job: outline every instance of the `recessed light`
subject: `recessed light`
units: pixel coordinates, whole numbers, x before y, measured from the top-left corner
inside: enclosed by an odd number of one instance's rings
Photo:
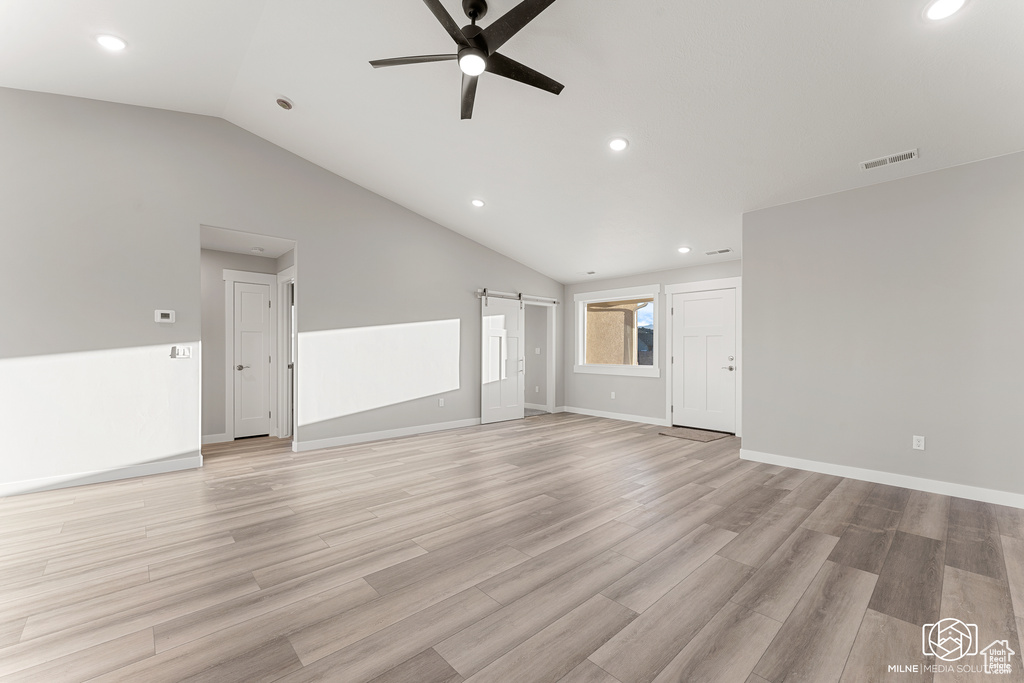
[[[613,151],[620,152],[625,150],[629,146],[629,142],[624,138],[616,138],[609,141],[609,146]]]
[[[485,202],[479,199],[475,199],[471,202],[473,206],[477,208],[481,208],[485,206]]]
[[[293,102],[286,98],[282,97],[277,99],[276,102],[282,109],[289,110],[293,109]]]
[[[126,49],[126,42],[121,38],[111,35],[103,34],[96,37],[98,43],[107,50],[117,52]]]
[[[929,20],[938,21],[950,17],[962,8],[966,0],[936,0],[927,7],[925,15]]]
[[[678,252],[682,254],[686,254],[690,252],[692,248],[686,247],[679,247]]]

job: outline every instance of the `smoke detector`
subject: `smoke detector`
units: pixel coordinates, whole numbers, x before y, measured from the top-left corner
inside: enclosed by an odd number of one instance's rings
[[[919,157],[919,153],[918,149],[913,149],[908,151],[862,162],[860,164],[861,168],[866,171],[872,169],[903,162],[915,159]]]
[[[264,253],[265,249],[261,247],[257,246],[253,246],[250,250],[252,254],[258,255]]]

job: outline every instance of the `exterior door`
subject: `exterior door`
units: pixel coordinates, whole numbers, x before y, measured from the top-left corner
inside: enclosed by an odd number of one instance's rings
[[[735,433],[736,422],[736,289],[722,289],[713,291],[674,294],[673,300],[673,425]]]
[[[234,352],[234,438],[269,434],[271,430],[270,400],[271,394],[271,330],[270,285],[234,282],[233,336]]]
[[[482,302],[482,372],[481,417],[482,424],[524,418],[524,392],[525,358],[523,351],[524,312],[522,303],[516,300],[483,297]]]

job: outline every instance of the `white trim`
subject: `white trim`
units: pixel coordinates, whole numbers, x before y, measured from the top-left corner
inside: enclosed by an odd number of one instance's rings
[[[307,441],[293,441],[293,452],[303,452],[382,440],[476,426],[481,424],[480,418],[473,418],[463,420],[402,428]]]
[[[616,375],[622,376],[641,377],[652,377],[657,378],[661,376],[660,368],[653,366],[604,365],[574,365],[574,373],[585,374]]]
[[[225,433],[220,434],[202,435],[202,445],[228,442],[234,440]]]
[[[276,323],[277,327],[277,350],[280,355],[277,370],[277,390],[275,404],[278,417],[274,420],[278,435],[294,438],[294,425],[289,425],[288,416],[288,398],[286,388],[288,384],[288,364],[289,360],[286,356],[289,347],[287,335],[290,307],[283,304],[290,283],[296,283],[296,266],[292,265],[277,274],[278,301],[283,303],[277,307]],[[293,339],[296,331],[292,329]]]
[[[584,408],[566,406],[558,409],[556,412],[565,412],[590,416],[611,419],[669,427],[669,423],[665,419],[593,410]]]
[[[272,275],[227,269],[223,269],[222,276],[224,282],[225,314],[225,433],[230,441],[235,438],[234,421],[234,285],[237,282],[268,285],[272,312],[278,308],[277,285],[277,275]],[[277,333],[277,324],[276,315],[271,315],[271,366],[278,364]],[[270,405],[277,407],[278,381],[276,369],[271,367]],[[276,422],[271,419],[270,435],[276,437],[278,433]]]
[[[710,280],[669,285],[665,285],[665,294],[671,294],[710,291],[721,289],[737,288],[741,286],[742,282],[742,278],[738,276],[734,277]]]
[[[659,283],[644,286],[578,293],[574,295],[574,321],[575,337],[573,365],[573,373],[661,378],[661,367],[659,358],[660,348],[658,337],[659,328],[663,325],[661,310],[662,288]],[[624,299],[652,297],[654,333],[653,344],[653,365],[610,365],[585,363],[586,325],[586,317],[585,312],[587,304]]]
[[[136,464],[110,470],[101,470],[0,484],[0,497],[99,483],[197,468],[202,467],[203,458],[199,451],[153,462]]]
[[[539,404],[528,403],[524,403],[524,407],[528,409],[537,410],[548,412],[551,412],[547,405]]]
[[[1020,494],[900,474],[772,454],[745,449],[740,449],[740,457],[746,460],[870,482],[894,486],[1013,507],[1024,508],[1024,494]]]
[[[661,292],[661,284],[652,284],[650,285],[589,292],[581,292],[574,295],[574,302],[589,302],[612,301],[624,298],[634,298],[650,294],[657,294]]]
[[[736,386],[735,433],[737,437],[742,437],[742,383],[744,366],[743,359],[742,334],[742,276],[687,283],[681,283],[665,286],[667,315],[666,332],[666,401],[665,405],[666,419],[671,426],[673,419],[672,411],[673,401],[673,365],[672,360],[674,353],[673,331],[674,321],[674,303],[672,298],[675,294],[710,291],[725,289],[736,289]]]
[[[566,407],[564,406],[556,406],[552,411],[553,414],[562,413],[567,412]]]

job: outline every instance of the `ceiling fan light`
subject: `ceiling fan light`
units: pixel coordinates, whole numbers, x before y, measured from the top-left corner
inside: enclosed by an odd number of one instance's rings
[[[462,71],[469,76],[480,76],[486,69],[487,63],[484,55],[482,51],[475,48],[467,48],[460,52],[459,57],[459,64]]]
[[[965,3],[965,0],[936,0],[927,7],[926,16],[929,20],[938,21],[947,18],[951,16],[961,9]]]

